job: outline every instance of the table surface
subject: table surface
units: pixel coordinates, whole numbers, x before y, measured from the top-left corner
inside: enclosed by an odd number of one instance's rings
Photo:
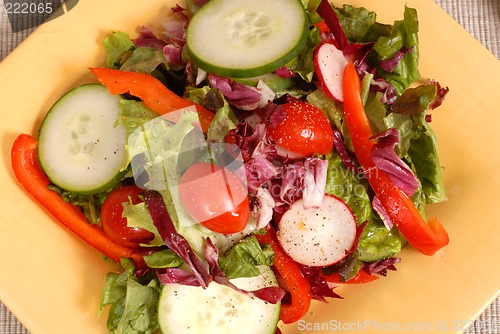
[[[500,58],[500,0],[435,0],[441,7],[498,58]],[[34,29],[30,28],[17,32],[13,32],[9,25],[6,13],[3,4],[3,0],[0,0],[0,61],[12,51]],[[497,298],[480,316],[475,323],[471,325],[465,334],[491,334],[500,333],[498,326],[487,326],[488,330],[481,329],[487,325],[500,324],[500,298]],[[29,333],[26,329],[4,305],[0,301],[0,334],[25,334]]]

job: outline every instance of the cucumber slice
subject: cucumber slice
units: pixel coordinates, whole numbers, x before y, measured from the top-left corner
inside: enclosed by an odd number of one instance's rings
[[[291,87],[294,83],[293,79],[289,78],[284,78],[274,73],[266,73],[266,74],[254,77],[248,78],[234,78],[234,80],[240,83],[247,85],[256,87],[261,80],[269,86],[273,91],[277,93],[287,89]]]
[[[246,78],[260,75],[271,72],[287,63],[299,54],[306,44],[309,24],[307,15],[300,0],[212,0],[202,7],[192,18],[187,29],[187,51],[194,63],[207,72],[222,76],[236,78]]]
[[[186,334],[195,333],[200,334],[225,333],[252,334],[256,333],[263,334],[274,334],[279,319],[280,303],[274,305],[257,298],[252,298],[231,288],[216,283],[212,283],[206,288],[174,284],[168,284],[163,287],[159,300],[158,313],[160,328],[164,334]],[[272,286],[277,286],[276,278],[270,267],[260,266],[261,276],[246,278],[238,278],[230,281],[238,287],[250,291]]]
[[[122,127],[114,127],[118,118],[120,97],[111,95],[105,87],[98,84],[86,84],[78,87],[68,92],[58,100],[48,112],[40,128],[38,153],[42,168],[53,183],[63,189],[82,194],[91,194],[103,191],[119,182],[126,171],[128,156],[126,149],[126,130]]]

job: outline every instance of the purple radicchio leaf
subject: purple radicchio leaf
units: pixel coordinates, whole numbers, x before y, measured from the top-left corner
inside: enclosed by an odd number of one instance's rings
[[[243,121],[236,124],[236,128],[229,131],[226,137],[226,142],[234,143],[240,150],[242,157],[245,162],[251,159],[252,154],[256,146],[260,142],[264,135],[265,129],[261,126],[257,126],[254,131],[247,121]]]
[[[371,82],[370,90],[374,92],[381,92],[382,94],[380,102],[387,105],[390,105],[394,103],[398,97],[394,86],[390,85],[384,78],[378,77],[377,78],[376,69],[371,66],[366,60],[367,59],[362,59],[362,61],[358,61],[357,67],[356,68],[358,72],[363,76],[369,73],[374,76]]]
[[[344,144],[342,135],[336,127],[333,131],[334,145],[337,152],[342,160],[343,164],[350,170],[356,173],[360,171],[360,169],[354,161],[354,159],[350,153],[349,153]]]
[[[163,48],[163,53],[165,57],[174,70],[179,70],[185,67],[189,75],[190,69],[185,65],[187,65],[182,58],[182,51],[186,41],[186,31],[189,19],[185,14],[183,8],[178,5],[172,8],[172,12],[175,14],[175,18],[166,21],[162,26],[164,30],[162,35],[168,43]]]
[[[390,128],[390,129],[382,133],[375,135],[370,139],[375,141],[372,151],[372,159],[375,165],[381,170],[388,174],[388,176],[394,184],[408,196],[411,197],[419,186],[419,181],[407,164],[402,161],[395,152],[395,147],[399,141],[399,134],[398,130],[394,128]]]
[[[199,286],[206,287],[211,280],[208,270],[204,264],[193,251],[186,239],[177,232],[168,212],[161,194],[155,191],[146,191],[144,197],[147,209],[150,213],[153,223],[157,229],[159,234],[162,238],[166,246],[183,259],[185,263],[191,270]],[[179,274],[181,273],[175,272],[174,274]]]
[[[295,162],[297,163],[288,164],[282,172],[281,179],[280,189],[279,196],[279,200],[282,202],[280,203],[289,205],[302,197],[304,184],[305,169],[302,162]]]
[[[351,253],[355,253],[353,252],[357,251],[358,246],[362,233],[367,225],[369,221],[365,221],[360,225],[356,227],[356,233],[355,238],[353,244],[348,252]]]
[[[369,263],[365,263],[362,269],[366,272],[371,275],[378,274],[383,276],[387,276],[387,271],[390,270],[396,271],[397,270],[395,266],[395,264],[399,263],[401,260],[400,258],[388,258],[386,259],[385,259]]]
[[[209,73],[208,77],[210,82],[211,87],[219,90],[226,98],[229,103],[234,106],[240,109],[245,110],[251,110],[256,109],[259,105],[261,101],[262,95],[256,88],[239,83],[234,81],[227,78],[220,77]]]
[[[258,188],[266,182],[275,177],[279,174],[279,168],[273,165],[269,160],[262,156],[257,156],[257,157],[249,161],[244,165],[246,173],[247,179],[248,188],[249,192],[255,194]]]
[[[433,82],[436,84],[437,88],[437,92],[436,96],[434,100],[429,107],[430,109],[434,109],[440,106],[443,102],[445,97],[449,91],[449,89],[448,87],[444,87],[444,88],[438,83],[440,82]],[[431,120],[427,121],[430,122],[430,121]]]
[[[162,269],[158,269],[157,276],[162,284],[166,285],[167,284],[179,284],[191,286],[200,286],[200,282],[192,272],[178,268],[166,268]]]
[[[276,145],[269,140],[263,138],[257,145],[254,150],[252,154],[252,158],[256,158],[260,156],[270,161],[277,161],[282,158],[278,155],[278,151]]]
[[[343,51],[347,46],[349,42],[345,33],[335,12],[332,6],[328,0],[322,0],[317,8],[317,12],[320,17],[324,20],[330,31],[333,35],[337,43],[339,50]]]
[[[412,53],[412,52],[414,48],[413,46],[408,49],[405,47],[403,47],[399,50],[390,58],[379,62],[379,67],[384,70],[390,73],[392,73],[401,60],[404,56],[404,55],[408,53]]]
[[[375,43],[373,42],[369,42],[367,43],[349,43],[343,51],[344,55],[350,59],[353,59],[355,65],[358,73],[361,73],[361,69],[367,64],[366,59],[372,50]]]
[[[319,207],[322,205],[325,193],[328,165],[328,160],[324,160],[317,158],[307,158],[304,162],[304,167],[305,171],[304,178],[304,185],[303,194],[304,208],[306,209],[314,207]]]
[[[266,125],[267,123],[270,127],[274,128],[281,124],[288,116],[288,112],[282,106],[272,104],[267,107],[271,110],[272,110],[265,119]]]
[[[287,66],[283,66],[274,71],[279,76],[285,78],[289,78],[296,77],[297,75],[286,67]]]
[[[258,187],[255,198],[253,202],[252,214],[256,222],[256,230],[261,229],[267,226],[271,221],[273,217],[273,210],[276,204],[273,198],[268,189],[262,187]]]
[[[186,42],[186,32],[189,19],[184,12],[185,9],[178,5],[172,8],[172,13],[176,16],[173,18],[168,20],[162,24],[163,31],[161,36],[169,43],[178,46],[184,46]]]
[[[395,90],[394,86],[390,85],[385,79],[381,78],[376,78],[372,80],[371,89],[372,89],[377,92],[382,92],[383,94],[381,98],[381,102],[388,105],[392,104],[397,98],[397,94]]]
[[[378,197],[376,196],[375,195],[372,201],[372,207],[374,210],[379,216],[383,222],[387,230],[391,230],[393,228],[394,224],[391,218],[385,209],[382,205]]]
[[[147,27],[143,26],[140,29],[140,34],[138,38],[134,39],[133,40],[134,45],[138,46],[139,47],[146,47],[162,49],[167,43],[163,40],[159,38],[150,30]]]
[[[210,1],[208,0],[193,0],[193,3],[200,7],[201,7]]]
[[[177,69],[179,69],[185,65],[182,59],[182,48],[183,47],[172,44],[167,44],[169,45],[165,45],[163,49],[163,53],[168,63]]]
[[[283,297],[285,293],[284,290],[279,287],[266,287],[258,290],[252,291],[247,291],[239,288],[234,285],[224,274],[220,268],[218,263],[219,257],[218,249],[213,243],[210,238],[207,237],[206,242],[206,251],[205,255],[209,268],[210,275],[212,276],[214,282],[231,288],[235,290],[258,298],[268,302],[274,304],[278,303]]]
[[[309,281],[311,289],[311,295],[313,299],[318,300],[323,302],[327,302],[326,298],[338,298],[342,299],[343,298],[332,290],[335,288],[330,286],[325,278],[321,274],[323,269],[319,267],[311,267],[302,265],[298,265],[301,271],[305,278]]]

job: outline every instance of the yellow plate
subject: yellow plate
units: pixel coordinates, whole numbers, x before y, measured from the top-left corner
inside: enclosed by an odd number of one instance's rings
[[[366,285],[341,287],[336,290],[346,299],[332,300],[327,304],[316,302],[304,321],[284,327],[284,333],[362,332],[387,333],[401,328],[420,333],[457,333],[467,326],[499,292],[500,273],[498,243],[500,232],[500,181],[498,176],[500,133],[497,128],[500,123],[500,62],[430,0],[396,0],[374,1],[350,1],[376,11],[381,22],[389,23],[402,18],[405,3],[418,10],[420,20],[421,70],[423,80],[434,79],[451,89],[443,106],[435,111],[432,124],[437,134],[449,200],[430,209],[430,214],[436,214],[450,233],[451,242],[449,246],[433,257],[423,256],[408,248],[404,251],[397,272],[390,272],[388,277]],[[106,272],[117,267],[104,261],[98,253],[63,228],[16,183],[10,167],[10,148],[16,136],[21,133],[35,134],[45,113],[61,94],[80,83],[92,80],[86,68],[103,64],[102,40],[111,30],[121,30],[135,35],[140,24],[156,28],[175,1],[155,0],[142,1],[126,0],[84,0],[66,14],[41,26],[0,64],[1,162],[0,183],[2,187],[0,194],[0,298],[26,326],[32,333],[106,333],[105,318],[97,319],[100,292]]]

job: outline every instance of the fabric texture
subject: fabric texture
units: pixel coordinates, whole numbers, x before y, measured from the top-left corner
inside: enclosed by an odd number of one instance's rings
[[[500,58],[500,0],[435,0],[437,4],[441,7],[473,36],[479,41],[498,58]],[[0,0],[0,61],[6,56],[33,31],[33,28],[26,29],[18,32],[12,32],[2,1]],[[479,317],[475,322],[470,325],[465,334],[496,334],[500,333],[500,298],[497,298]],[[4,305],[0,301],[0,334],[28,334],[29,332]],[[33,18],[27,17],[21,19],[29,21],[20,23],[24,26],[30,26]]]

